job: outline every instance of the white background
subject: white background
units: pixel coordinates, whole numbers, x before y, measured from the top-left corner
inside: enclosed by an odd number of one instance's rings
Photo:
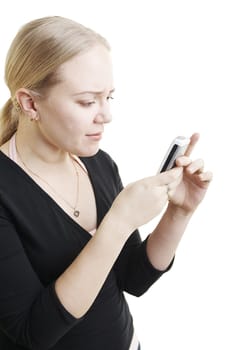
[[[112,47],[116,91],[113,106],[113,122],[107,128],[102,146],[118,163],[124,184],[155,173],[170,141],[177,135],[191,135],[195,130],[202,135],[192,157],[204,157],[207,169],[213,170],[214,178],[207,195],[191,222],[177,252],[175,263],[171,271],[164,276],[141,298],[128,297],[138,335],[141,341],[143,350],[165,350],[174,349],[183,350],[232,349],[231,328],[232,309],[231,304],[232,289],[231,284],[231,196],[231,146],[229,122],[231,118],[232,74],[232,12],[230,8],[231,1],[199,0],[127,1],[95,0],[36,1],[27,0],[13,1],[7,0],[0,10],[0,106],[10,96],[3,82],[5,56],[10,43],[20,26],[26,22],[41,16],[58,15],[69,17],[98,31],[108,39]],[[153,223],[141,228],[141,233],[144,238],[157,222],[158,218]]]

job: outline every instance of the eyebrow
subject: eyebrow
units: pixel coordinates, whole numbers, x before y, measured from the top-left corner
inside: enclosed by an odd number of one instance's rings
[[[104,93],[104,91],[99,91],[95,90],[97,91],[84,91],[78,92],[73,94],[73,96],[76,96],[84,94],[93,94],[100,95]],[[116,89],[111,89],[109,92],[109,94],[112,94],[115,90]]]

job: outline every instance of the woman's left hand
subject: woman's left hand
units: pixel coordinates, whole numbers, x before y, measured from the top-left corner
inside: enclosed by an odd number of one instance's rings
[[[205,195],[208,188],[209,184],[212,179],[212,172],[204,172],[204,163],[202,159],[192,161],[189,157],[193,149],[199,138],[199,134],[193,134],[191,137],[190,143],[186,152],[184,156],[178,158],[176,162],[177,166],[183,167],[183,173],[182,178],[179,184],[175,187],[169,189],[169,202],[176,207],[176,209],[180,210],[187,214],[194,212],[194,211],[203,199]]]

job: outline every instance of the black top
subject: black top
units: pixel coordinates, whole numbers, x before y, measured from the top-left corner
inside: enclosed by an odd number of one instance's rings
[[[46,349],[61,350],[128,350],[133,333],[133,322],[123,291],[138,296],[144,293],[162,274],[151,265],[146,254],[146,240],[142,243],[138,230],[134,232],[127,241],[96,299],[90,309],[81,319],[77,319],[67,312],[57,297],[54,287],[54,282],[71,263],[91,238],[90,234],[68,216],[63,210],[44,190],[13,161],[0,151],[0,349],[7,350],[25,349],[42,350]],[[110,207],[114,199],[123,187],[118,173],[117,166],[107,153],[100,151],[95,156],[87,158],[81,158],[87,168],[94,191],[97,205],[98,226]]]

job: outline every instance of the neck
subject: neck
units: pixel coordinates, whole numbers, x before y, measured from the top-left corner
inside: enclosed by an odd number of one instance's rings
[[[34,129],[32,125],[28,131],[27,128],[18,128],[16,135],[16,144],[19,152],[23,154],[25,160],[33,158],[42,163],[58,165],[66,162],[69,157],[69,153],[60,149],[51,143],[43,136],[41,132],[37,132],[39,131]]]
[[[76,218],[78,218],[80,214],[78,207],[79,191],[79,174],[76,167],[74,159],[69,154],[69,164],[67,162],[65,169],[63,166],[63,170],[60,166],[59,171],[51,172],[51,164],[45,170],[43,166],[40,170],[45,171],[46,177],[43,177],[43,173],[37,172],[27,165],[23,159],[17,147],[16,142],[16,137],[12,140],[17,156],[16,160],[18,164],[17,158],[19,160],[23,167],[26,172],[40,183],[42,182],[45,186],[45,187],[50,189],[55,197],[59,197],[72,211],[72,215]],[[67,179],[72,179],[72,175],[70,171],[70,161],[75,174],[75,186],[71,188],[71,193],[73,193],[73,188],[76,187],[75,201],[73,203],[69,200],[65,198],[63,194],[58,192],[56,188],[60,188],[60,184],[65,183]],[[52,165],[53,171],[55,170],[54,165]],[[58,167],[56,166],[56,167],[58,171]],[[48,180],[50,176],[50,181]],[[67,182],[70,184],[70,181]],[[37,166],[38,168],[38,161]],[[68,166],[69,165],[69,169]]]

